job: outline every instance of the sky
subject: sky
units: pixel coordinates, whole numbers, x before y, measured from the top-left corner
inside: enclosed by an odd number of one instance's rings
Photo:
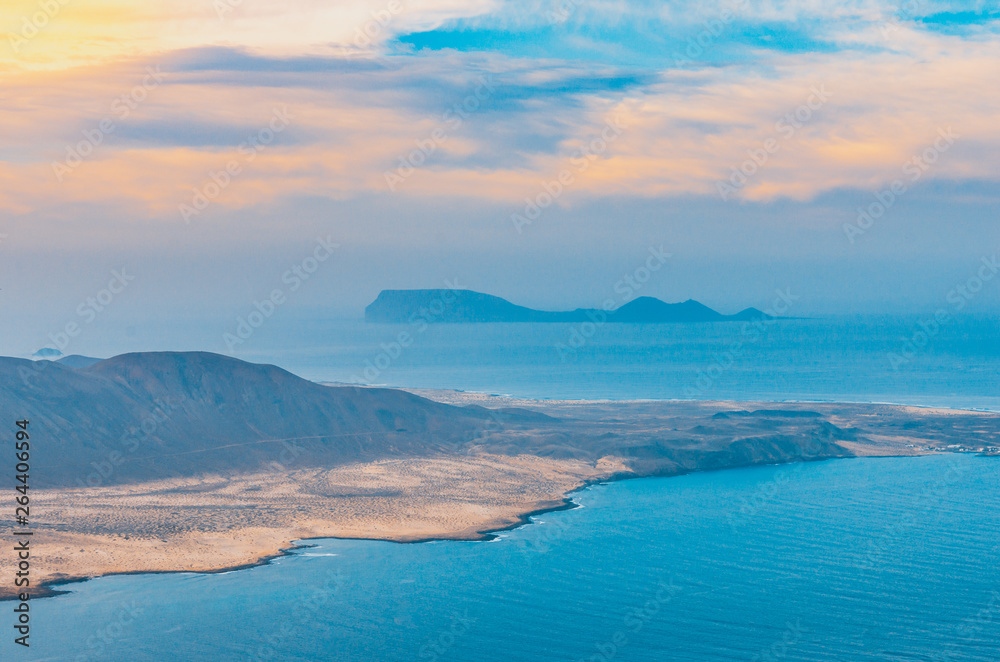
[[[174,327],[203,329],[203,348],[218,350],[223,331],[277,291],[282,294],[273,314],[296,318],[359,318],[381,289],[458,286],[499,295],[524,305],[560,309],[598,305],[656,249],[671,254],[666,267],[632,293],[676,301],[695,298],[726,313],[768,304],[779,290],[795,293],[802,315],[932,313],[983,268],[988,275],[1000,245],[1000,6],[997,2],[709,0],[697,3],[566,0],[368,0],[352,2],[233,0],[5,0],[0,11],[0,279],[0,354],[23,356],[74,322],[114,340],[156,327],[143,348],[168,348]],[[1000,277],[968,296],[968,313],[1000,313]]]

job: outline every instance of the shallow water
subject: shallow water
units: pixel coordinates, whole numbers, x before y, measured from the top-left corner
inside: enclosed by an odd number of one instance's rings
[[[34,633],[31,660],[454,660],[764,660],[813,661],[901,660],[994,661],[1000,650],[1000,525],[1000,459],[963,455],[915,458],[857,459],[713,472],[673,478],[631,480],[593,487],[573,495],[582,508],[540,515],[534,524],[501,534],[493,542],[438,542],[406,545],[367,541],[321,540],[267,566],[215,575],[173,574],[108,577],[66,587],[71,594],[33,602]],[[4,659],[13,654],[9,635],[3,642]]]

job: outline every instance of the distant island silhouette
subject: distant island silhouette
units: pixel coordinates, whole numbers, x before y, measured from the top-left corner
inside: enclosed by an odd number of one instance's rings
[[[567,323],[588,322],[641,323],[685,323],[735,321],[752,321],[771,317],[756,308],[747,308],[733,315],[724,315],[694,300],[671,304],[653,297],[639,297],[613,310],[595,308],[566,311],[543,311],[517,305],[500,297],[469,290],[435,289],[416,289],[412,290],[383,290],[373,302],[365,308],[365,321],[371,323],[410,323],[418,320],[428,323]]]

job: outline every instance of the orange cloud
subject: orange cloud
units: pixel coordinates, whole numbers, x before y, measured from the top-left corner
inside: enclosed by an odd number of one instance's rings
[[[591,96],[582,110],[564,113],[554,102],[534,101],[540,117],[557,115],[566,136],[555,148],[523,153],[489,138],[496,118],[485,112],[454,132],[392,194],[403,196],[471,196],[520,204],[566,170],[573,176],[557,203],[568,204],[575,195],[717,195],[728,184],[732,200],[807,199],[839,187],[872,188],[898,175],[905,163],[932,146],[943,128],[961,136],[926,172],[926,177],[996,178],[1000,168],[1000,130],[995,121],[1000,104],[1000,44],[923,35],[900,40],[907,48],[876,55],[854,52],[771,57],[762,65],[665,72],[657,83],[628,91],[624,97]],[[241,167],[199,217],[209,219],[214,210],[239,209],[298,194],[344,198],[368,192],[391,194],[385,177],[417,143],[443,126],[439,111],[407,110],[391,80],[380,86],[378,76],[401,76],[394,63],[358,76],[350,88],[337,87],[337,78],[319,80],[289,73],[283,87],[267,86],[250,72],[230,82],[220,73],[210,80],[197,73],[167,73],[123,119],[113,111],[114,101],[142,86],[152,57],[58,70],[8,70],[2,92],[8,112],[1,130],[0,207],[18,215],[78,202],[115,204],[142,216],[182,220],[178,207],[189,203],[233,160]],[[276,107],[286,107],[292,118],[287,133],[249,160],[235,143],[125,138],[112,131],[60,180],[53,167],[110,116],[117,127],[140,124],[147,132],[160,126],[183,133],[184,126],[244,127],[249,134],[265,128]],[[544,78],[527,63],[494,59],[489,66],[508,69],[506,76],[523,89]],[[99,2],[105,11],[139,24],[148,17],[127,2]],[[592,148],[609,121],[625,128],[600,149]],[[433,69],[435,61],[417,58],[399,65]],[[751,163],[742,183],[732,172]],[[506,156],[488,166],[484,156]],[[527,113],[521,127],[526,131],[533,120]],[[446,105],[433,98],[425,106]],[[78,23],[99,29],[90,19]]]
[[[492,0],[361,0],[332,3],[321,0],[288,0],[278,4],[264,0],[5,0],[4,13],[8,17],[6,45],[0,49],[0,69],[62,69],[125,58],[141,58],[181,49],[217,45],[250,49],[261,54],[284,56],[308,54],[337,55],[349,50],[369,51],[397,33],[435,28],[449,18],[473,16],[495,9],[499,3]]]

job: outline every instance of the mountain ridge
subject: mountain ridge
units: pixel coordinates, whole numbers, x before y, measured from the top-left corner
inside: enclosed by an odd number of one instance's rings
[[[331,387],[304,380],[276,366],[253,364],[209,352],[151,352],[119,355],[84,368],[69,368],[58,363],[0,357],[0,415],[10,420],[30,419],[33,437],[40,439],[31,457],[39,486],[85,486],[202,474],[261,470],[284,457],[319,465],[331,465],[389,457],[454,451],[456,446],[472,438],[490,416],[482,409],[439,404],[404,391],[351,386]]]
[[[986,446],[985,436],[995,435],[1000,415],[920,415],[923,432],[918,436],[910,424],[914,416],[905,406],[772,404],[737,416],[726,403],[657,403],[649,414],[627,415],[630,403],[587,403],[565,408],[518,402],[445,402],[399,389],[325,385],[305,380],[279,367],[206,352],[147,352],[118,355],[84,368],[71,368],[56,362],[0,357],[0,419],[30,421],[32,486],[41,487],[95,487],[201,476],[234,476],[276,471],[285,476],[298,469],[325,468],[396,459],[480,457],[484,454],[596,463],[611,457],[634,475],[670,475],[703,469],[851,456],[850,444],[875,443],[867,439],[926,437],[936,448],[949,439]]]
[[[42,534],[33,539],[33,554],[46,560],[32,577],[44,596],[52,583],[118,572],[203,571],[240,567],[271,557],[292,540],[314,537],[373,538],[406,541],[446,538],[475,539],[524,521],[530,513],[566,507],[568,492],[596,481],[865,455],[908,455],[987,446],[998,437],[1000,414],[841,403],[735,403],[699,401],[532,401],[470,393],[317,385],[273,365],[254,364],[208,352],[151,352],[119,355],[78,369],[55,362],[0,357],[0,416],[9,422],[29,420],[31,486],[34,524]],[[0,560],[0,570],[12,573],[15,561]],[[13,597],[12,588],[0,588],[0,600]]]
[[[598,425],[571,418],[554,418],[542,412],[515,407],[485,408],[476,404],[449,405],[399,389],[320,385],[272,365],[254,364],[209,352],[149,352],[118,355],[79,369],[52,362],[0,357],[0,418],[31,421],[32,479],[38,487],[93,487],[205,475],[235,475],[278,469],[337,466],[395,458],[419,458],[490,453],[516,456],[524,454],[593,462],[610,455],[624,457],[645,475],[691,470],[703,465],[741,461],[730,448],[733,437],[710,435],[695,444],[691,436],[664,435],[662,424],[630,423],[613,418]],[[768,464],[802,457],[793,445],[760,444],[753,461]],[[827,457],[850,455],[832,439],[824,439],[818,455]]]
[[[749,307],[733,315],[724,315],[692,299],[672,304],[650,296],[638,297],[614,309],[583,308],[567,311],[544,311],[521,306],[499,297],[470,290],[448,289],[416,289],[412,290],[382,290],[374,301],[365,308],[365,321],[371,323],[578,323],[586,322],[637,323],[689,323],[735,321],[752,321],[771,317],[756,308]]]

